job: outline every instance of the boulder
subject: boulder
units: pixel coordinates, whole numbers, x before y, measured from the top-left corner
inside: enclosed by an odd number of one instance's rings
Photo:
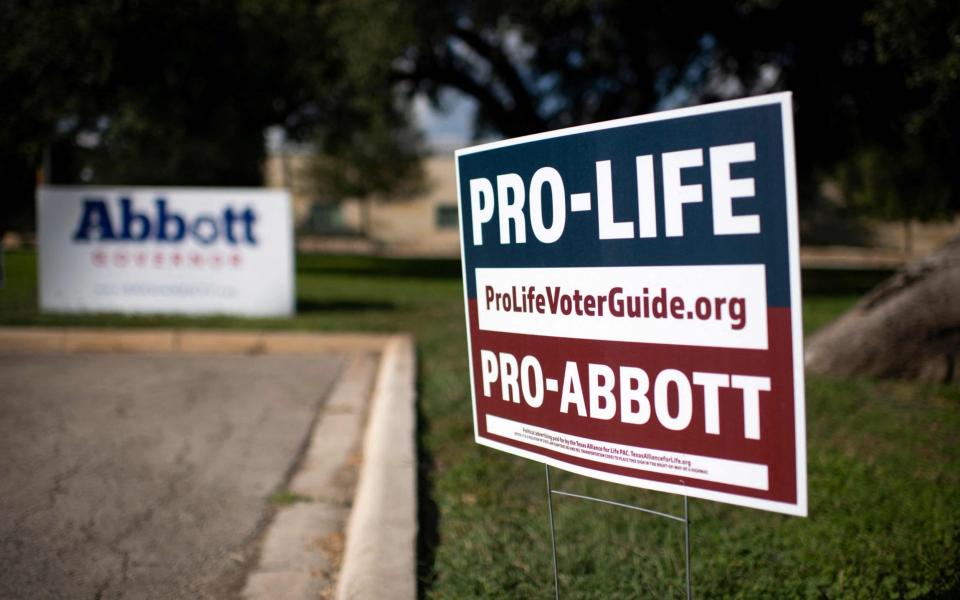
[[[806,345],[805,360],[807,370],[812,373],[843,376],[860,375],[884,378],[916,379],[940,383],[960,383],[960,237],[953,239],[936,252],[906,265],[890,278],[872,290],[847,313],[810,337]]]

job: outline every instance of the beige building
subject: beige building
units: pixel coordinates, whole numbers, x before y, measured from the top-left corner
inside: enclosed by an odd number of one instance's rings
[[[425,191],[415,197],[404,199],[373,197],[366,199],[334,199],[318,197],[309,174],[310,154],[306,152],[288,152],[270,156],[265,166],[265,186],[290,188],[294,206],[294,216],[300,248],[304,250],[349,251],[370,251],[394,255],[427,256],[459,256],[459,235],[455,162],[452,154],[426,157],[423,164],[426,182]]]
[[[270,187],[289,187],[293,197],[299,248],[306,251],[347,252],[371,252],[393,255],[424,256],[459,256],[459,241],[455,164],[453,154],[432,156],[425,159],[426,192],[409,199],[372,198],[365,200],[320,198],[310,184],[308,169],[310,155],[306,152],[270,156],[265,168],[266,184]],[[863,222],[870,235],[870,243],[865,246],[849,246],[839,240],[836,246],[811,246],[803,248],[802,261],[805,266],[895,267],[912,257],[925,255],[960,233],[960,214],[951,221],[932,223],[912,223],[906,229],[903,223]]]

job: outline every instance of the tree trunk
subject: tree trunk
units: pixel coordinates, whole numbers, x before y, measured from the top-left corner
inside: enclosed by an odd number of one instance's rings
[[[811,337],[806,346],[805,364],[811,373],[846,376],[861,375],[888,378],[904,378],[946,383],[960,383],[960,236],[933,254],[910,263],[866,295],[853,309]]]
[[[912,220],[908,218],[903,219],[904,231],[904,253],[908,260],[912,256],[913,252],[912,224]]]

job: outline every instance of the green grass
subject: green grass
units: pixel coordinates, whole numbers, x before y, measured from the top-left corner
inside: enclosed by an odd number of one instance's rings
[[[691,501],[694,593],[697,597],[732,598],[951,598],[960,591],[960,390],[922,384],[808,377],[807,393],[810,518],[800,519],[699,500]],[[308,256],[298,257],[298,315],[291,319],[257,319],[39,315],[36,309],[35,258],[32,253],[11,253],[7,258],[9,282],[0,293],[0,324],[212,327],[328,330],[412,331],[417,336],[419,357],[421,480],[421,556],[426,596],[437,598],[551,598],[554,591],[542,466],[473,444],[460,273],[456,262]],[[678,523],[568,498],[555,498],[561,586],[567,598],[683,597],[683,528]],[[556,471],[554,486],[678,513],[682,505],[678,497],[617,486]],[[804,288],[818,293],[804,297],[805,329],[808,333],[830,321],[856,301],[860,287],[833,296],[816,276],[805,273]]]
[[[279,507],[292,505],[301,502],[310,502],[313,500],[308,496],[303,495],[284,489],[285,490],[280,490],[272,494],[269,499],[271,504]]]

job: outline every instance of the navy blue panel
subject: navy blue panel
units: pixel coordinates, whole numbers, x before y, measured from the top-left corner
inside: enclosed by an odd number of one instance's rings
[[[789,274],[783,128],[779,103],[563,136],[463,155],[458,160],[468,294],[475,298],[474,267],[632,266],[720,264],[766,264],[769,306],[789,306]],[[536,240],[527,218],[525,244],[500,244],[497,214],[483,228],[483,244],[475,247],[472,234],[469,180],[480,177],[490,179],[495,191],[497,174],[515,173],[523,177],[529,199],[529,183],[534,172],[545,165],[557,169],[563,178],[566,195],[589,191],[593,208],[586,212],[569,212],[562,237],[549,245]],[[761,223],[761,234],[714,235],[712,218],[709,147],[746,142],[756,143],[756,161],[731,165],[732,178],[754,178],[756,198],[733,199],[734,214],[759,214]],[[596,161],[611,160],[614,214],[617,221],[638,221],[635,156],[654,154],[658,237],[649,239],[599,240],[597,218]],[[663,196],[660,155],[665,152],[702,148],[704,167],[683,169],[681,183],[703,185],[703,203],[684,205],[684,237],[664,238]],[[552,224],[548,189],[544,187],[544,223]]]

